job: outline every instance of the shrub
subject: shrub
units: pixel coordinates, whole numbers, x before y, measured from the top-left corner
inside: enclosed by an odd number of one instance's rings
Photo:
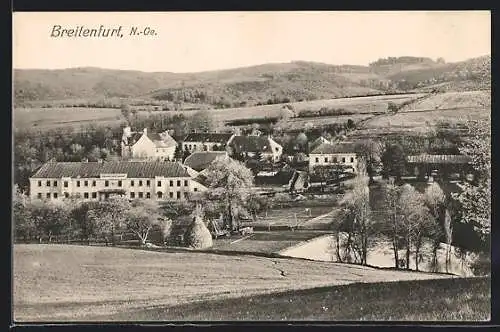
[[[185,245],[192,248],[199,249],[208,248],[212,246],[213,244],[212,240],[212,236],[210,232],[200,216],[194,216],[193,221],[189,227],[186,232],[185,241]]]

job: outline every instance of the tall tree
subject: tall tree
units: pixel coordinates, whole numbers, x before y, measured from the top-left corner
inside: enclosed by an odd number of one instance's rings
[[[400,144],[387,144],[385,151],[382,155],[381,159],[383,166],[383,174],[386,179],[389,176],[395,176],[397,181],[399,182],[404,173],[406,165],[406,156],[404,150]]]
[[[227,224],[231,230],[236,230],[238,226],[235,219],[235,212],[241,209],[245,209],[245,202],[253,185],[253,173],[240,162],[230,158],[228,159],[216,159],[206,170],[206,176],[208,183],[207,199],[214,201],[218,201],[221,205]]]
[[[115,196],[103,201],[99,201],[93,209],[88,212],[88,216],[90,219],[96,226],[100,233],[105,235],[106,245],[108,242],[108,234],[111,238],[111,244],[115,246],[115,234],[124,224],[127,216],[127,212],[130,208],[130,202],[125,198]]]
[[[438,183],[434,182],[426,188],[424,195],[424,202],[427,207],[432,218],[434,222],[433,225],[431,237],[433,241],[432,254],[433,256],[431,265],[433,266],[434,272],[437,272],[438,266],[437,256],[437,252],[439,248],[443,234],[443,226],[444,224],[441,219],[443,215],[446,202],[446,198],[444,193]]]
[[[371,240],[375,234],[375,229],[371,219],[370,198],[368,184],[369,180],[363,160],[358,165],[357,177],[354,180],[353,188],[351,192],[345,195],[341,203],[345,211],[348,234],[347,246],[352,246],[352,251],[356,251],[362,265],[366,265],[368,252]]]
[[[462,154],[470,157],[472,166],[475,171],[475,178],[473,182],[466,182],[461,185],[462,189],[461,193],[451,196],[460,202],[463,211],[462,213],[464,221],[470,224],[486,239],[491,232],[491,133],[490,122],[486,121],[473,121],[471,120],[465,123],[466,132],[466,136],[459,149]]]
[[[141,245],[146,245],[150,231],[155,226],[159,226],[161,225],[160,221],[161,215],[159,211],[159,207],[157,202],[153,200],[134,200],[131,204],[130,209],[126,212],[125,223],[126,228],[135,234],[141,242]]]
[[[421,194],[415,190],[415,188],[409,184],[404,184],[401,188],[399,200],[399,203],[401,211],[401,218],[402,232],[404,240],[406,252],[406,268],[410,269],[410,259],[412,246],[420,249],[421,241],[425,232],[428,228],[430,218],[429,217],[427,208],[424,204],[424,200]]]
[[[376,176],[376,171],[379,166],[381,162],[382,151],[383,149],[381,142],[374,140],[366,140],[358,143],[355,148],[358,155],[364,158],[366,162],[366,171],[369,177],[370,184],[373,183],[373,178],[375,174]]]

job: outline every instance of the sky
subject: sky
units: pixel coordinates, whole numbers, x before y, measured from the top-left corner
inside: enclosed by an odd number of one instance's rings
[[[399,56],[443,57],[447,62],[454,62],[491,53],[491,20],[489,11],[405,12],[359,12],[352,12],[128,12],[53,12],[18,12],[13,14],[13,68],[56,69],[78,67],[95,67],[153,72],[195,72],[301,60],[335,64],[366,65],[382,57]],[[115,28],[121,25],[124,38],[67,37],[61,38],[50,37],[54,24],[71,30],[81,26],[87,28]],[[148,27],[156,32],[155,36],[128,36],[130,28],[135,26],[141,29]]]

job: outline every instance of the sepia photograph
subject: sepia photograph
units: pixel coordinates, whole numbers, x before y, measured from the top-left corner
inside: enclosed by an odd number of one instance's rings
[[[491,12],[459,11],[56,12],[13,12],[12,17],[13,60],[12,137],[12,316],[15,323],[290,321],[317,322],[487,322],[491,320]]]

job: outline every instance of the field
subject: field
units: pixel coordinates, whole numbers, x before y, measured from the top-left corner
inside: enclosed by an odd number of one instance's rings
[[[79,321],[92,320],[98,315],[111,315],[121,313],[130,318],[135,317],[124,313],[132,311],[179,305],[206,300],[214,300],[317,287],[348,284],[358,282],[373,282],[444,278],[450,276],[410,272],[384,270],[343,264],[318,262],[294,259],[273,259],[250,256],[229,256],[196,252],[164,253],[130,249],[58,245],[14,245],[13,292],[14,320],[19,321]],[[180,317],[165,315],[162,319],[167,320]],[[463,293],[461,288],[453,290]]]
[[[461,109],[431,110],[432,111],[410,111],[389,115],[379,116],[365,122],[363,129],[369,129],[389,128],[393,130],[409,128],[415,131],[420,130],[425,130],[427,122],[434,123],[440,121],[457,122],[469,119],[489,119],[491,110],[486,108],[480,109],[471,109],[463,108]]]
[[[256,221],[249,222],[247,226],[260,226],[264,227],[273,226],[303,226],[308,225],[312,227],[316,224],[317,217],[330,213],[332,210],[332,205],[328,206],[314,206],[308,207],[309,212],[306,212],[305,207],[289,207],[281,209],[273,209],[268,211],[267,215],[260,215]]]
[[[71,126],[76,129],[89,124],[94,123],[100,126],[115,126],[120,124],[123,119],[120,109],[104,108],[94,108],[78,107],[76,108],[19,108],[14,110],[13,117],[13,124],[15,128],[22,129],[28,128],[43,129],[51,129]]]
[[[288,291],[276,294],[255,296],[221,301],[214,301],[184,305],[171,308],[158,308],[104,317],[96,316],[100,320],[140,320],[144,321],[159,320],[183,320],[187,321],[210,320],[301,320],[342,321],[489,321],[491,314],[490,304],[491,296],[491,278],[457,278],[440,280],[408,281],[368,284],[355,284],[342,286],[324,287],[292,292]]]
[[[124,120],[119,109],[105,108],[15,108],[14,113],[14,128],[32,128],[47,129],[67,126],[71,126],[77,129],[86,124],[99,122],[101,126],[117,126]],[[399,103],[419,97],[424,94],[409,94],[407,95],[386,95],[366,97],[342,98],[337,99],[319,100],[291,103],[296,111],[307,110],[318,110],[323,107],[336,108],[342,108],[357,113],[385,112],[389,101]],[[282,104],[249,107],[221,109],[222,110],[211,110],[215,120],[222,122],[238,119],[246,119],[254,117],[275,117],[281,115]],[[353,116],[328,117],[327,121],[331,123],[340,121],[345,122],[349,118],[365,118],[369,115],[351,115]],[[294,119],[295,126],[302,126],[308,122],[315,123],[319,121],[324,124],[325,119],[305,118],[303,119]],[[151,114],[167,114],[171,115],[182,113],[188,115],[196,111],[155,111]],[[150,112],[140,111],[138,116],[147,116]]]
[[[322,231],[272,231],[270,232],[255,232],[253,235],[242,237],[236,240],[233,236],[229,239],[216,239],[214,245],[214,249],[222,251],[255,252],[271,254],[297,244],[303,241],[306,241],[326,233]]]
[[[402,110],[445,110],[461,108],[465,109],[476,108],[491,108],[491,91],[466,91],[464,92],[449,92],[431,95],[429,98],[424,98],[413,103]]]

